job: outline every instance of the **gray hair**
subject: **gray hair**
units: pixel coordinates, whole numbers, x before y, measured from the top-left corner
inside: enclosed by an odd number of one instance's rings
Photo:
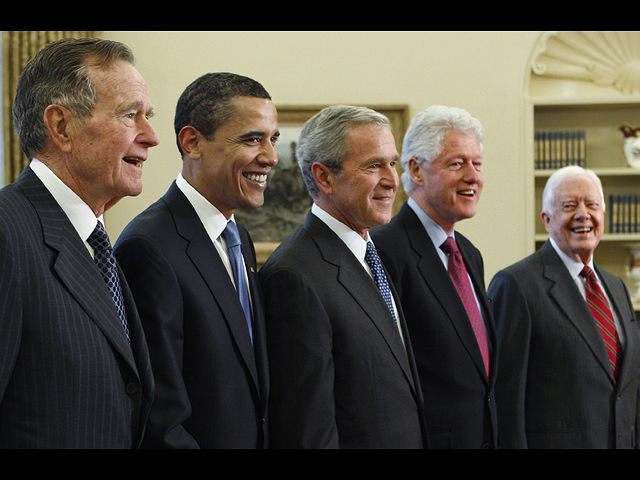
[[[319,190],[310,168],[316,161],[323,164],[336,174],[341,171],[344,161],[350,154],[350,147],[347,137],[350,127],[372,124],[382,126],[391,129],[389,119],[384,115],[369,108],[344,105],[334,105],[322,110],[306,122],[300,135],[296,150],[297,159],[304,180],[311,197],[316,198]]]
[[[406,193],[411,194],[415,186],[409,170],[409,159],[414,158],[418,164],[424,162],[430,163],[442,153],[442,142],[446,134],[451,130],[456,130],[468,135],[472,135],[477,138],[482,152],[484,137],[484,133],[480,122],[463,109],[443,106],[432,106],[416,115],[412,120],[404,138],[401,159],[401,164],[403,168],[402,181]]]
[[[542,201],[542,211],[550,216],[556,197],[556,192],[558,187],[566,180],[570,178],[582,177],[591,179],[599,189],[602,199],[603,212],[606,208],[602,183],[598,176],[591,170],[578,166],[573,165],[561,168],[553,173],[548,179],[543,192]]]
[[[86,38],[80,39],[64,38],[50,43],[44,47],[28,62],[19,79],[13,109],[14,125],[25,155],[30,158],[45,151],[47,147],[48,135],[44,122],[44,112],[49,105],[56,104],[65,107],[76,117],[81,120],[91,118],[97,99],[97,93],[88,76],[87,67],[107,67],[119,60],[135,65],[135,58],[129,47],[119,42],[96,38]]]

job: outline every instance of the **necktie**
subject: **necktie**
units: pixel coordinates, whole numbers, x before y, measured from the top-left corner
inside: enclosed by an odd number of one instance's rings
[[[482,317],[477,305],[469,279],[467,271],[455,241],[452,237],[448,237],[446,241],[440,247],[445,253],[449,255],[448,268],[449,274],[462,301],[470,321],[478,343],[481,352],[487,375],[489,375],[489,351],[485,328]]]
[[[586,284],[585,291],[588,305],[596,321],[598,327],[603,338],[614,376],[617,382],[622,352],[621,346],[612,313],[608,303],[603,293],[596,280],[594,273],[590,267],[585,266],[580,274],[586,279]]]
[[[395,322],[397,323],[397,320],[395,316],[389,284],[381,262],[374,245],[371,241],[368,241],[366,247],[365,260],[372,272],[374,280],[380,291],[384,300],[388,307]]]
[[[112,253],[111,244],[102,224],[99,220],[94,230],[87,240],[89,244],[94,250],[94,260],[100,271],[112,297],[115,304],[127,338],[129,339],[129,334],[127,318],[115,259]]]
[[[251,309],[248,288],[246,281],[241,250],[241,239],[236,225],[233,221],[229,221],[225,229],[222,234],[226,242],[237,290],[242,308],[243,308],[249,330],[249,334],[253,343],[253,339],[251,313]]]

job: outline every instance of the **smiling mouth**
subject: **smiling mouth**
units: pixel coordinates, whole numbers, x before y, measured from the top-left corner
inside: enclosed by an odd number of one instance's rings
[[[572,232],[580,234],[589,233],[593,231],[593,227],[575,227],[570,229]]]
[[[259,183],[265,183],[267,180],[267,174],[251,174],[243,173],[242,175],[249,180]]]
[[[457,192],[460,195],[471,197],[472,197],[475,195],[475,191],[473,190],[465,190]]]
[[[139,158],[131,157],[124,157],[123,160],[127,163],[136,166],[142,166],[143,160]]]

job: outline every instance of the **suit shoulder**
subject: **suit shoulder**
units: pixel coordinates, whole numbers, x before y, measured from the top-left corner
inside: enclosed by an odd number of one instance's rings
[[[169,210],[167,206],[161,198],[148,207],[142,212],[133,218],[121,233],[118,241],[136,236],[143,237],[151,237],[159,239],[165,236],[168,227],[173,224]]]
[[[260,275],[261,279],[267,277],[271,274],[279,270],[289,270],[293,271],[304,270],[306,265],[308,265],[317,250],[310,236],[302,227],[298,227],[295,231],[280,244],[269,257],[260,270]]]

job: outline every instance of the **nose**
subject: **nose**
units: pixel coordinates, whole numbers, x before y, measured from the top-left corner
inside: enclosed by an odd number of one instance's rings
[[[576,219],[583,220],[588,219],[590,218],[590,214],[589,209],[585,203],[583,202],[579,202],[577,206],[575,215]]]
[[[139,134],[137,138],[137,141],[142,144],[149,148],[159,145],[159,139],[148,118],[143,117],[142,124]]]
[[[380,184],[388,188],[397,189],[399,185],[399,179],[395,164],[388,163],[383,166]]]
[[[270,140],[265,142],[258,156],[257,161],[262,164],[272,167],[276,166],[279,160],[278,153],[275,145]]]

